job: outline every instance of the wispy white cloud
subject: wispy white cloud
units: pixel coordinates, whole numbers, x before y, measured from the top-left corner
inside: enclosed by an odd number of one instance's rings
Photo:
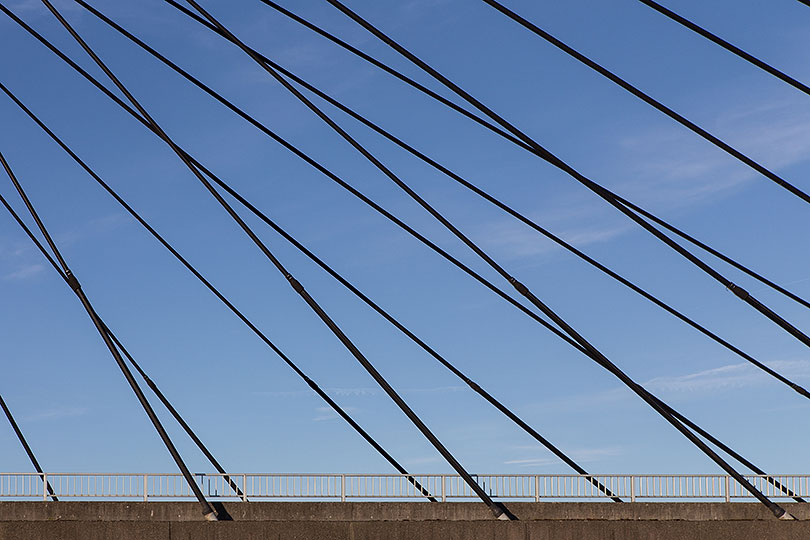
[[[18,241],[4,242],[0,238],[0,279],[7,281],[11,281],[24,280],[38,275],[45,267],[32,244],[24,244]]]
[[[621,455],[623,451],[620,447],[612,446],[610,447],[577,449],[566,452],[572,459],[580,463],[591,463],[600,461],[607,457],[611,457]],[[504,461],[504,465],[516,465],[524,467],[536,467],[555,464],[559,463],[559,458],[552,456],[540,456],[534,457],[512,459]],[[514,448],[521,450],[536,450],[537,446],[527,447],[522,446]]]
[[[326,392],[334,396],[349,397],[372,397],[384,394],[380,388],[364,387],[348,388],[327,388]],[[468,388],[465,386],[459,385],[457,386],[425,387],[426,388],[407,388],[399,390],[399,394],[436,393],[443,393],[464,391]],[[301,390],[297,391],[256,391],[254,394],[272,397],[280,397],[284,398],[298,396],[302,396],[310,394],[310,390]]]
[[[728,388],[738,388],[762,384],[770,380],[769,376],[749,363],[738,363],[678,376],[658,377],[644,383],[645,387],[652,391],[683,392],[705,392]],[[793,380],[810,379],[810,361],[796,360],[784,360],[780,361],[767,362],[768,367]]]
[[[317,422],[334,420],[340,418],[338,414],[330,407],[319,407],[315,409],[317,414],[312,420],[313,422]],[[341,407],[345,412],[350,413],[355,413],[360,409],[355,407],[348,406],[346,407]]]
[[[327,389],[327,392],[333,395],[342,396],[352,396],[356,397],[361,396],[361,397],[378,395],[381,390],[374,388],[359,387],[357,388],[331,388]]]
[[[25,264],[10,272],[1,276],[5,280],[22,280],[33,277],[40,274],[45,268],[44,264],[35,263],[31,264]]]
[[[44,15],[49,13],[47,7],[39,0],[22,0],[10,5],[11,9],[17,12],[30,12]],[[74,2],[67,0],[52,0],[52,4],[61,12],[82,12],[83,10],[79,5]]]
[[[583,198],[558,204],[552,209],[529,217],[552,233],[578,248],[582,248],[589,245],[609,241],[623,234],[632,228],[632,224],[616,215],[605,212],[605,208],[597,202]],[[517,258],[541,256],[562,249],[555,243],[538,232],[511,218],[505,218],[498,221],[488,223],[480,228],[475,238],[489,248],[507,256]]]
[[[116,230],[122,225],[131,219],[124,213],[113,213],[91,219],[69,230],[56,235],[56,240],[60,247],[67,245],[71,245],[77,242],[90,238],[104,236]]]
[[[417,388],[413,388],[403,389],[402,393],[406,394],[425,393],[444,393],[466,391],[468,387],[460,385],[455,386],[443,386],[439,387]]]
[[[48,265],[34,244],[27,239],[18,241],[16,236],[15,239],[7,242],[0,238],[0,280],[9,281],[25,280],[39,276],[42,272],[48,269]],[[121,212],[91,219],[69,230],[56,234],[56,242],[60,248],[66,247],[93,237],[104,236],[112,232],[128,219]]]
[[[85,407],[60,407],[42,411],[25,417],[24,420],[28,422],[59,420],[66,418],[77,417],[85,415],[89,412],[89,409]]]
[[[667,394],[674,397],[679,395],[693,397],[709,394],[727,389],[735,389],[765,385],[774,381],[771,377],[747,362],[742,362],[679,375],[661,376],[639,382],[643,387],[658,395]],[[630,390],[623,386],[617,386],[601,391],[567,396],[542,402],[542,407],[546,409],[551,407],[569,412],[584,410],[593,410],[601,407],[610,406],[638,399]],[[810,381],[810,360],[779,360],[764,363],[769,367],[788,378],[797,382]]]
[[[403,459],[404,463],[410,466],[417,466],[430,464],[435,463],[442,461],[441,457],[437,455],[432,456],[417,457],[407,458]]]
[[[680,128],[655,129],[643,131],[619,141],[620,158],[622,165],[631,164],[627,170],[632,177],[618,184],[617,191],[641,202],[667,208],[676,208],[710,200],[727,194],[758,177],[758,173],[692,133]],[[774,171],[805,161],[810,155],[810,111],[791,100],[771,101],[765,106],[754,106],[749,103],[742,103],[723,111],[715,117],[709,130],[731,145]]]
[[[658,212],[692,207],[725,197],[755,180],[759,174],[691,132],[676,126],[639,128],[636,133],[613,142],[616,160],[612,166],[602,167],[605,174],[593,179],[610,184],[612,190],[645,207],[652,207]],[[725,141],[777,173],[782,169],[810,159],[810,110],[789,100],[771,102],[765,106],[753,106],[748,103],[741,103],[721,111],[707,127],[717,135],[734,134]],[[544,207],[528,215],[540,224],[580,249],[593,244],[615,240],[636,227],[589,194],[545,200]],[[485,245],[503,255],[517,258],[543,256],[561,248],[514,219],[505,218],[480,226],[477,237]]]

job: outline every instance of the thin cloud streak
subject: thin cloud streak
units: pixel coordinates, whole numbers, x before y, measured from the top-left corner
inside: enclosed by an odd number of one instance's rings
[[[771,182],[759,174],[691,132],[673,126],[667,128],[639,129],[636,135],[618,140],[616,151],[619,158],[613,176],[620,180],[611,190],[646,207],[654,207],[656,212],[676,210],[710,202],[726,196],[754,181]],[[782,101],[759,107],[742,104],[717,116],[710,131],[734,134],[726,141],[775,172],[807,160],[810,155],[810,112],[796,115],[796,102]],[[556,201],[548,207],[565,209],[531,213],[529,217],[580,249],[593,244],[612,241],[635,229],[635,225],[617,215],[605,212],[605,205],[583,198],[575,201]],[[485,246],[514,258],[543,256],[562,249],[515,219],[505,218],[485,225],[478,237]]]
[[[618,447],[612,446],[613,447],[595,448],[589,448],[573,450],[566,453],[574,460],[579,463],[589,463],[598,462],[608,457],[614,457],[623,453],[622,449]],[[506,465],[517,465],[523,467],[535,467],[558,464],[560,461],[558,457],[551,456],[539,457],[513,459],[502,462]],[[533,449],[537,447],[530,447]]]
[[[326,392],[334,396],[351,397],[374,397],[383,395],[383,391],[378,388],[360,387],[354,388],[327,388]],[[441,393],[465,391],[468,387],[459,385],[460,386],[448,386],[421,388],[408,388],[399,390],[399,394]],[[301,390],[297,391],[259,391],[253,392],[253,394],[271,397],[278,397],[282,398],[309,395],[311,392],[307,390]]]
[[[748,363],[739,363],[679,376],[663,377],[658,377],[645,382],[643,386],[652,391],[683,392],[708,392],[722,389],[747,387],[762,384],[771,380],[770,376]],[[810,362],[799,360],[785,360],[766,363],[769,367],[791,379],[810,379]]]
[[[692,397],[730,389],[759,386],[773,382],[772,378],[749,363],[742,362],[680,375],[656,377],[639,383],[645,388],[655,394],[688,395]],[[581,410],[590,410],[638,398],[625,386],[618,386],[604,391],[571,396],[533,404],[533,407],[555,408],[571,412]],[[764,363],[769,367],[788,378],[795,381],[810,380],[810,361],[802,360],[778,360]]]
[[[724,196],[752,180],[771,182],[732,157],[693,134],[682,129],[673,128],[664,130],[648,130],[638,135],[621,140],[619,145],[624,154],[621,163],[634,163],[631,173],[636,177],[621,184],[616,190],[635,199],[667,209],[686,206]],[[759,107],[743,104],[720,114],[710,130],[717,134],[732,134],[720,138],[775,172],[807,160],[810,153],[810,113],[796,114],[796,102],[782,101]]]
[[[338,414],[330,407],[316,407],[317,415],[311,420],[314,422],[318,422],[335,420],[340,418]],[[348,407],[340,407],[347,413],[357,413],[360,409],[356,407],[346,406]]]
[[[62,420],[66,418],[72,418],[86,415],[89,411],[89,409],[85,407],[63,407],[59,408],[51,409],[32,414],[24,417],[23,420],[27,422],[36,422],[43,421]]]
[[[4,280],[22,280],[37,276],[45,269],[45,265],[36,263],[34,264],[30,264],[24,265],[13,271],[2,276]]]

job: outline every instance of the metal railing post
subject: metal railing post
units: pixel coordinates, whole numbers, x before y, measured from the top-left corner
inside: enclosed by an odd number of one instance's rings
[[[442,474],[441,479],[441,494],[442,502],[446,502],[446,475]]]
[[[43,473],[42,475],[43,485],[43,501],[47,501],[48,496],[48,492],[47,488],[48,486],[47,473]]]
[[[247,474],[243,474],[242,477],[243,481],[242,490],[242,502],[248,502],[247,495]]]
[[[341,474],[340,482],[341,488],[341,501],[344,502],[346,501],[346,487],[345,474]]]
[[[539,475],[535,475],[535,502],[539,502],[540,500],[540,479]]]
[[[148,473],[144,473],[146,474],[143,474],[143,501],[146,502],[148,501]]]
[[[635,476],[631,474],[630,479],[630,496],[631,502],[635,502],[636,500],[635,480]]]
[[[726,474],[725,479],[725,502],[730,502],[730,476]]]

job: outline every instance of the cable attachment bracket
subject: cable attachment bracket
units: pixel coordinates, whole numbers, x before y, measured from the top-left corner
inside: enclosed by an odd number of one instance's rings
[[[291,275],[289,273],[285,276],[292,287],[297,293],[302,294],[305,292],[303,285]]]
[[[515,278],[510,276],[509,281],[512,286],[521,294],[525,296],[530,293],[529,289]]]
[[[738,297],[743,300],[747,300],[751,295],[743,288],[733,283],[729,282],[727,288],[734,294]]]
[[[69,269],[65,273],[66,280],[68,284],[74,292],[77,292],[82,288],[78,280],[75,276]]]

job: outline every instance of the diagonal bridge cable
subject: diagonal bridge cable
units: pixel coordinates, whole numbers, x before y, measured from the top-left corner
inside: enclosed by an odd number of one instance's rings
[[[84,50],[149,123],[153,125],[158,134],[186,165],[189,169],[285,279],[294,291],[300,295],[303,300],[408,418],[437,451],[490,509],[498,519],[512,520],[516,519],[502,504],[494,502],[486,492],[472,477],[379,372],[352,341],[292,274],[259,238],[183,153],[143,107],[65,19],[49,0],[41,0],[51,12]]]
[[[535,154],[564,172],[607,202],[636,223],[732,292],[739,298],[806,346],[810,347],[810,337],[764,304],[742,287],[736,284],[659,230],[624,204],[616,194],[591,180],[545,148],[519,129],[395,41],[338,0],[325,0],[365,29],[461,97],[473,106],[532,147]]]
[[[214,25],[224,32],[228,38],[267,71],[300,101],[304,104],[390,179],[496,271],[535,306],[588,351],[590,357],[616,376],[717,464],[753,493],[764,504],[779,518],[788,519],[793,518],[785,510],[768,499],[693,433],[689,430],[655,400],[651,398],[650,394],[612,363],[569,324],[546,305],[523,284],[511,275],[449,221],[408,186],[366,149],[356,141],[329,117],[269,66],[256,57],[246,46],[194,0],[186,0],[192,6]]]
[[[450,178],[562,247],[687,324],[781,382],[805,397],[810,398],[810,393],[800,385],[782,375],[753,357],[620,275],[605,266],[504,203],[479,188],[369,120],[270,59],[255,50],[250,49],[258,58],[308,90],[378,133]],[[75,0],[99,19],[192,83],[264,133],[268,135],[268,128],[229,101],[137,37],[82,0]],[[196,14],[184,8],[183,12],[205,26],[225,37],[219,29]],[[275,229],[275,225],[267,221],[266,217],[258,216]],[[244,205],[251,204],[235,196]],[[255,208],[249,208],[253,213],[258,215]],[[704,248],[711,250],[710,246]]]
[[[0,91],[4,92],[11,100],[59,146],[97,183],[188,270],[277,355],[322,399],[387,461],[414,486],[419,493],[425,496],[433,503],[437,500],[412,476],[342,408],[312,379],[308,376],[255,325],[193,266],[124,200],[96,173],[6,87],[0,82]]]
[[[59,501],[50,483],[45,479],[44,472],[7,405],[0,394],[0,406],[2,409],[23,448],[37,473],[41,475],[48,493],[53,501]],[[16,212],[2,194],[0,194],[0,202],[28,235],[42,252],[51,264],[60,274],[64,276],[57,264],[50,255],[44,248],[38,238],[36,238],[25,223]],[[5,170],[8,166],[4,157],[0,152],[0,160]]]
[[[502,4],[496,0],[482,0],[482,1],[546,41],[582,63],[672,119],[743,163],[807,203],[810,203],[810,196],[800,189],[778,175],[689,120],[591,59],[582,54]],[[638,0],[646,3],[646,0]]]
[[[231,195],[274,230],[375,311],[459,378],[472,389],[578,473],[586,477],[590,474],[509,409],[466,375],[392,316],[284,230],[248,201],[232,190],[225,188]],[[134,42],[199,86],[201,83],[156,51],[91,6],[80,0],[76,1],[96,16]],[[607,496],[618,502],[622,502],[613,493],[594,478],[591,478],[592,483]],[[231,110],[237,110],[244,119],[246,114],[231,103],[227,102]],[[196,163],[194,164],[211,178],[212,174]],[[219,100],[225,104],[226,100],[217,94]],[[252,122],[257,122],[251,118]]]
[[[425,245],[497,295],[574,347],[579,347],[576,342],[492,283],[406,224],[401,220],[355,189],[308,156],[273,133],[268,131],[269,135],[356,197]],[[0,4],[0,9],[62,60],[119,106],[153,132],[155,128],[145,120],[135,111],[23,21]],[[48,128],[12,93],[0,83],[0,89],[81,166],[120,204],[169,249],[179,260],[184,261],[147,224],[105,183],[96,175]],[[190,156],[185,154],[200,170],[204,172],[217,184],[262,219],[267,219],[228,185]]]
[[[657,402],[651,395],[623,372],[571,326],[535,296],[527,287],[505,271],[439,214],[428,205],[420,202],[424,208],[433,215],[507,280],[526,298],[583,347],[587,350],[592,359],[612,373],[624,383],[717,464],[748,489],[755,489],[751,492],[780,519],[793,519],[785,510],[771,501],[763,494],[757,490],[744,478]],[[336,0],[326,0],[380,38],[381,33]],[[379,165],[377,166],[413,197],[415,195],[407,187],[400,184],[390,172]],[[357,145],[352,144],[372,162],[376,161],[369,153]],[[340,133],[340,128],[320,114],[323,120]],[[410,55],[408,57],[425,69],[424,64]],[[392,45],[389,39],[387,43],[402,53],[401,47]],[[308,104],[311,109],[317,113],[316,108]],[[187,0],[190,4],[195,5],[194,0]],[[464,93],[465,100],[472,97]],[[453,86],[454,91],[461,94],[457,88]],[[348,136],[344,135],[348,142],[352,142]],[[446,84],[446,79],[442,78],[441,81]],[[435,71],[430,73],[436,77]],[[422,201],[416,196],[417,202]],[[512,126],[505,126],[508,130]]]
[[[451,101],[404,74],[365,53],[336,36],[284,8],[271,0],[259,0],[259,1],[364,60],[374,66],[382,70],[431,98],[464,116],[523,149],[542,158],[543,154],[530,144],[497,126],[485,119]],[[662,224],[666,228],[682,238],[717,257],[771,288],[810,309],[810,302],[789,291],[747,267],[701,242],[690,235],[650,214],[640,211],[647,217]],[[199,21],[199,17],[173,0],[164,0],[168,3]],[[636,206],[613,192],[614,197],[627,206],[635,210]]]
[[[113,333],[102,320],[105,330],[115,344],[166,408],[219,473],[223,474],[224,479],[239,497],[243,498],[244,494],[239,487],[230,477],[200,439],[154,382],[137,362]],[[0,202],[16,221],[63,280],[69,281],[67,276],[58,264],[3,196],[0,193]],[[43,472],[17,427],[4,403],[0,403],[20,439],[37,471],[42,475]],[[5,170],[10,170],[9,165],[1,153],[0,160]],[[48,490],[53,500],[57,500],[50,485],[48,485]],[[97,317],[101,320],[100,316],[96,313]]]
[[[652,0],[638,0],[642,3],[696,33],[720,46],[733,54],[806,94],[810,96],[810,87],[787,74],[734,45],[677,13]]]
[[[215,199],[253,242],[322,321],[355,358],[433,446],[457,472],[499,519],[516,519],[502,504],[494,502],[444,446],[355,345],[307,291],[299,281],[294,277],[207,180],[120,81],[65,19],[49,0],[41,0],[60,23],[142,115],[154,128],[156,132],[178,156]]]
[[[456,260],[403,223],[357,192],[352,192],[368,204],[418,239],[455,264],[470,275],[476,278],[483,284],[495,292],[541,324],[547,325],[548,324],[504,293]],[[127,112],[142,123],[148,128],[154,130],[151,126],[129,107],[97,81],[60,52],[47,41],[23,23],[21,25],[30,33],[72,67],[101,91],[108,97],[115,102]],[[766,474],[762,470],[757,467],[703,430],[680,415],[679,417],[708,440],[739,461],[759,474]],[[231,188],[220,180],[209,171],[205,170],[199,163],[195,162],[195,164],[215,181],[219,185],[238,200],[259,217],[269,224],[268,218],[260,213],[249,203]],[[561,333],[555,327],[547,326],[547,328],[576,348],[587,355],[587,352],[569,337]],[[766,477],[766,480],[790,496],[792,496],[791,492],[785,490],[780,484],[770,477]],[[126,207],[126,203],[117,199],[131,213],[131,208]],[[137,214],[133,215],[148,228],[148,225],[144,224]],[[109,191],[109,187],[102,183],[102,186]],[[16,104],[20,105],[19,101],[13,98]],[[41,122],[32,117],[42,127]],[[112,191],[111,193],[115,198],[116,196]],[[31,116],[30,111],[25,111]],[[49,133],[53,139],[53,133]],[[97,181],[102,182],[97,177]],[[674,410],[672,414],[677,414]],[[75,155],[72,156],[76,159]]]
[[[200,505],[205,519],[209,521],[216,521],[218,516],[206,499],[162,425],[122,357],[111,337],[109,331],[95,311],[86,294],[53,240],[24,190],[6,160],[2,157],[2,164],[5,171],[24,203],[46,241],[54,257],[58,262],[67,283],[76,295],[105,343],[124,376],[182,474]]]
[[[739,461],[746,466],[752,469],[758,474],[765,474],[763,471],[722,443],[681,415],[678,416],[680,418],[708,440]],[[211,173],[203,168],[197,162],[197,166],[207,174],[219,185],[238,200],[261,219],[267,223],[286,238],[294,242],[294,239],[291,239],[271,221],[237,193]],[[234,107],[222,98],[203,85],[198,81],[169,62],[163,56],[156,56],[168,65],[205,90],[210,94],[215,97],[223,103],[227,105],[233,110],[258,127],[262,129],[261,125],[256,123],[252,118],[245,116],[245,113]],[[581,351],[586,352],[579,345],[564,334],[560,334],[558,330],[552,327],[548,328],[558,334],[558,336],[565,340]],[[766,480],[776,486],[784,492],[792,496],[792,492],[786,491],[780,484],[768,476]],[[131,114],[138,118],[126,105],[123,105],[112,95],[106,92],[107,95]],[[97,84],[89,77],[85,74],[82,74],[97,86],[100,90],[104,91],[104,87]],[[424,242],[434,249],[436,249],[435,246],[431,245],[423,238],[417,236],[417,238]],[[323,267],[320,261],[313,259],[317,263]],[[303,252],[312,258],[311,253]],[[437,250],[446,257],[448,255]],[[546,324],[540,319],[536,319],[540,322]],[[406,228],[413,235],[413,231]],[[532,311],[526,314],[533,315]],[[397,222],[398,225],[403,226],[400,222]],[[518,307],[522,307],[518,304],[514,304]],[[392,219],[390,215],[385,216]],[[451,262],[455,261],[450,257]],[[267,134],[273,136],[271,132]],[[464,269],[462,265],[458,267]],[[674,410],[672,414],[677,414]],[[151,47],[149,50],[154,51]],[[509,299],[506,295],[504,298]],[[300,248],[296,243],[296,247]],[[378,211],[380,209],[375,207]],[[328,271],[330,269],[324,268]],[[483,284],[487,283],[482,281]]]
[[[307,89],[421,159],[537,230],[620,282],[689,324],[803,395],[807,396],[807,390],[777,373],[661,301],[534,223],[442,166],[391,134],[271,60],[252,49],[261,59]],[[558,454],[555,448],[548,446],[542,437],[510,412],[476,384],[441,357],[428,345],[418,338],[344,278],[298,242],[248,201],[205,169],[201,168],[232,196],[362,300],[385,318],[495,406],[581,474],[588,475]],[[98,18],[223,104],[238,115],[263,131],[268,129],[242,110],[119,25],[82,0],[75,0]],[[764,471],[669,406],[661,402],[664,407],[681,421],[729,455],[759,475],[766,476],[766,480],[798,502],[805,502],[770,476]],[[181,11],[201,24],[222,35],[221,31],[195,13],[182,6],[176,5]]]
[[[0,407],[3,411],[24,450],[36,471],[45,483],[45,487],[49,496],[54,502],[59,501],[49,481],[47,481],[43,471],[33,451],[24,436],[20,428],[2,396],[0,394]],[[3,204],[6,205],[5,199],[2,199]],[[1,200],[3,195],[0,195]]]

